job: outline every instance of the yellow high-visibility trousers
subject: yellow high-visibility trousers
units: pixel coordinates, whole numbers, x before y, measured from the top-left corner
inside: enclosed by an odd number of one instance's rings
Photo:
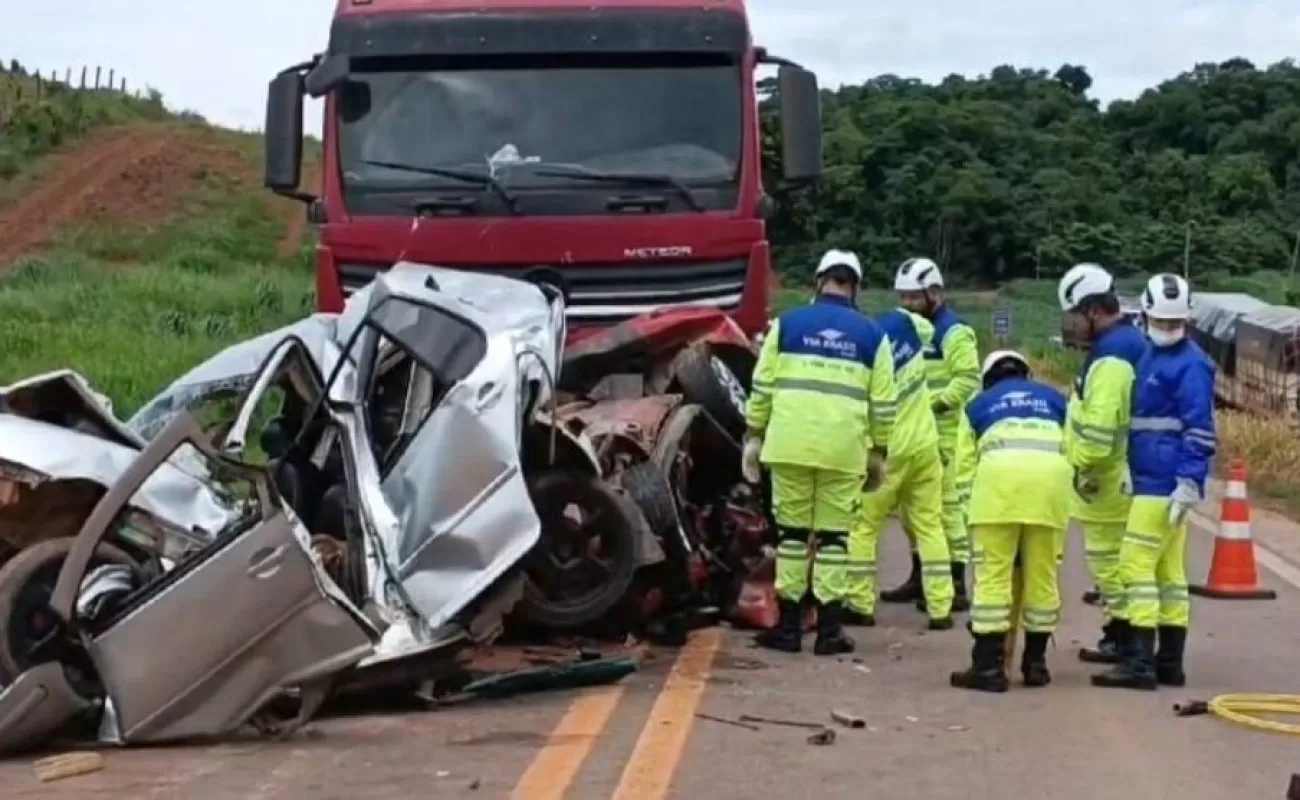
[[[1126,532],[1121,545],[1119,557],[1119,570],[1126,592],[1126,617],[1132,626],[1142,628],[1165,626],[1188,627],[1190,615],[1190,599],[1186,577],[1185,558],[1188,523],[1186,519],[1178,526],[1170,525],[1168,519],[1170,500],[1166,497],[1138,496],[1133,499]]]
[[[1023,580],[1022,616],[1025,631],[1052,634],[1059,623],[1061,605],[1059,587],[1057,554],[1061,531],[1052,527],[1016,524],[982,524],[971,526],[972,561],[976,578],[970,612],[971,628],[975,634],[1005,633],[1012,629],[1013,574],[1017,553],[1020,557]]]
[[[772,463],[773,512],[780,536],[777,550],[775,590],[778,596],[790,600],[801,601],[808,588],[809,561],[812,561],[812,588],[814,597],[821,603],[842,602],[847,591],[847,536],[858,513],[863,475]]]
[[[890,514],[898,510],[903,527],[915,541],[922,566],[922,582],[927,611],[932,618],[939,619],[950,615],[954,592],[948,545],[944,532],[942,517],[942,499],[944,472],[937,448],[929,448],[898,459],[891,457],[885,466],[885,476],[878,490],[862,494],[860,509],[850,534],[847,606],[860,614],[874,614],[877,596],[876,580],[879,538]]]
[[[945,449],[942,453],[943,465],[942,502],[942,525],[952,563],[967,564],[971,559],[971,546],[966,521],[966,505],[957,485],[956,464],[955,453]]]
[[[1128,600],[1120,567],[1121,544],[1125,537],[1126,523],[1120,522],[1082,521],[1086,563],[1102,598],[1106,619],[1127,619],[1127,606]]]

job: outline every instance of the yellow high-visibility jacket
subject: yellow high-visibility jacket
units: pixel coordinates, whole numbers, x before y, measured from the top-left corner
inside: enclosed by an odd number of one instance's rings
[[[748,433],[764,438],[761,459],[766,464],[784,464],[864,474],[871,447],[887,447],[895,421],[897,400],[890,342],[878,324],[862,313],[848,299],[824,294],[812,304],[789,311],[773,323],[763,344],[753,378],[746,414]]]
[[[939,439],[937,425],[931,405],[931,397],[927,384],[927,368],[924,356],[925,349],[931,345],[934,334],[934,326],[920,315],[898,308],[881,315],[876,319],[889,339],[892,352],[898,399],[896,420],[889,443],[890,459],[904,459],[915,453],[938,445]]]
[[[1074,518],[1087,522],[1126,522],[1131,501],[1131,489],[1128,485],[1127,444],[1132,412],[1132,402],[1138,365],[1146,355],[1150,346],[1144,334],[1132,324],[1120,322],[1107,329],[1095,340],[1078,376],[1069,400],[1066,451],[1071,466],[1098,485],[1098,494],[1089,502],[1071,490],[1071,513]]]
[[[931,319],[935,329],[932,343],[925,353],[929,387],[939,433],[941,450],[947,455],[954,449],[961,410],[980,389],[981,384],[977,337],[973,328],[960,319],[951,309],[944,305],[938,309]]]
[[[968,521],[971,526],[1010,524],[1037,525],[1063,530],[1068,526],[1071,471],[1064,452],[1067,401],[1059,391],[1032,380],[1005,379],[979,394],[967,406],[959,419],[956,466],[958,480],[970,486]]]

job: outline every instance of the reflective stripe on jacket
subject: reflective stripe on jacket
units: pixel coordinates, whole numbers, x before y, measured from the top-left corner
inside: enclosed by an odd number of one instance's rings
[[[936,447],[939,441],[936,422],[931,406],[931,396],[927,386],[927,367],[923,355],[925,348],[933,341],[934,326],[923,317],[900,308],[882,314],[876,319],[890,341],[894,364],[894,375],[897,388],[897,413],[895,425],[889,443],[890,458],[904,458],[929,447]]]
[[[864,474],[868,452],[874,446],[886,447],[895,421],[897,401],[890,344],[879,325],[859,311],[849,299],[823,295],[812,304],[789,311],[773,323],[761,350],[746,411],[747,425],[751,433],[765,438],[761,456],[763,463],[794,465]]]
[[[928,382],[932,403],[943,406],[946,410],[935,414],[942,449],[949,451],[954,448],[960,412],[979,390],[981,383],[977,338],[974,330],[945,305],[938,308],[931,319],[935,331],[932,343],[925,351]]]
[[[1119,322],[1102,333],[1094,343],[1077,379],[1070,399],[1066,441],[1067,455],[1072,467],[1094,480],[1099,488],[1097,496],[1087,503],[1071,490],[1074,517],[1085,521],[1118,522],[1126,521],[1131,499],[1125,491],[1127,442],[1132,411],[1132,401],[1137,368],[1149,349],[1149,343],[1144,333],[1128,322]]]
[[[961,416],[957,443],[957,479],[960,487],[969,487],[968,523],[972,525],[991,524],[1043,525],[1064,530],[1068,525],[1071,472],[1064,454],[1064,432],[1067,404],[1065,396],[1049,386],[1030,380],[1006,379],[974,397]]]
[[[1167,496],[1173,493],[1179,479],[1191,480],[1203,493],[1217,445],[1214,415],[1215,366],[1194,342],[1185,339],[1170,347],[1154,347],[1139,366],[1128,444],[1128,462],[1135,495]]]

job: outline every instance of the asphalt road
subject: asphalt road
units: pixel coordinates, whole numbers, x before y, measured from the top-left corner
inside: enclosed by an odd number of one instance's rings
[[[1265,570],[1262,579],[1280,593],[1276,602],[1196,601],[1188,656],[1189,688],[1146,693],[1091,688],[1087,677],[1095,668],[1075,661],[1078,646],[1095,638],[1099,612],[1078,602],[1087,583],[1076,536],[1063,575],[1067,603],[1064,623],[1049,657],[1055,681],[1049,688],[988,696],[949,688],[947,675],[967,661],[970,639],[964,630],[924,633],[924,618],[910,607],[883,606],[878,628],[856,631],[860,652],[840,659],[774,654],[749,648],[749,636],[735,631],[700,631],[683,651],[654,653],[642,670],[618,686],[451,707],[439,711],[319,720],[288,743],[244,741],[205,747],[105,751],[107,766],[98,773],[42,785],[33,777],[29,758],[0,763],[0,795],[8,798],[334,798],[433,798],[604,799],[816,797],[825,800],[870,796],[965,800],[1014,796],[1091,800],[1098,797],[1194,800],[1283,797],[1292,771],[1300,770],[1296,738],[1232,725],[1214,717],[1176,718],[1170,710],[1176,701],[1244,691],[1298,692],[1300,590]],[[832,724],[837,740],[827,747],[807,744],[811,729],[766,723],[753,730],[697,715],[734,720],[745,714],[796,722]],[[903,575],[907,553],[897,531],[885,536],[886,583]],[[1212,538],[1198,532],[1189,550],[1190,575],[1206,575]],[[865,719],[866,728],[852,730],[829,723],[831,710],[846,710]]]

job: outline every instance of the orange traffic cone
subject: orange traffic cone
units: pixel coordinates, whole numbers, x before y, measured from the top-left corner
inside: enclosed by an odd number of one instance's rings
[[[1259,584],[1254,547],[1251,534],[1251,515],[1246,486],[1246,469],[1242,459],[1234,459],[1230,464],[1228,480],[1221,506],[1219,526],[1216,536],[1209,576],[1205,585],[1193,585],[1189,587],[1190,593],[1197,596],[1220,599],[1276,599],[1276,592]]]

